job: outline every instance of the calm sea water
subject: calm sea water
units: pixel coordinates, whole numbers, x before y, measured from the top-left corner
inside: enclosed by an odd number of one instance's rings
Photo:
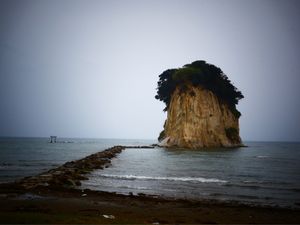
[[[135,194],[141,193],[188,199],[214,199],[228,201],[239,201],[244,203],[299,208],[300,202],[300,143],[283,143],[249,142],[247,148],[229,149],[218,149],[202,151],[188,150],[173,150],[161,148],[153,149],[128,149],[121,154],[116,158],[112,160],[112,166],[104,170],[97,170],[90,175],[88,180],[83,182],[83,188],[87,188],[120,193],[127,194],[131,192]]]
[[[233,200],[248,203],[298,208],[300,207],[300,143],[289,143],[247,142],[248,148],[201,150],[203,151],[187,150],[173,150],[161,148],[149,149],[127,149],[112,160],[112,166],[103,170],[97,170],[89,175],[89,180],[83,182],[82,188],[88,188],[98,190],[127,194],[131,193],[136,194],[141,193],[159,195],[169,197],[193,199],[213,199],[229,201]],[[5,182],[15,180],[25,176],[36,174],[62,164],[67,161],[78,159],[98,151],[103,150],[114,145],[135,145],[152,144],[155,140],[79,139],[60,139],[60,143],[52,144],[48,143],[48,139],[44,138],[6,139],[1,138],[0,143],[0,182]]]

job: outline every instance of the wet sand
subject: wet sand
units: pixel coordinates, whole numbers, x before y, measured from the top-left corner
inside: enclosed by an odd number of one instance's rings
[[[300,223],[300,211],[298,210],[251,206],[242,205],[237,203],[225,203],[214,201],[194,201],[167,199],[148,196],[126,196],[113,193],[109,193],[86,190],[83,191],[75,189],[53,188],[40,187],[32,190],[30,192],[11,185],[1,185],[0,190],[0,223],[37,223],[41,224],[48,223],[71,224],[109,224],[113,223],[122,224],[151,224],[155,223],[166,224],[181,224],[185,223],[190,224],[247,224],[251,223],[268,224],[275,224]]]

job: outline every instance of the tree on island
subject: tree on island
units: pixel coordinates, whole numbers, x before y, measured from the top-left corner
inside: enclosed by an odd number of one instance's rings
[[[199,60],[185,65],[181,68],[175,69],[169,69],[160,74],[158,83],[156,99],[163,101],[166,105],[164,111],[168,110],[171,99],[172,93],[175,91],[176,87],[179,87],[181,92],[188,91],[188,85],[192,85],[195,87],[202,87],[209,90],[218,97],[219,101],[228,105],[233,114],[238,118],[239,118],[241,114],[236,108],[236,104],[244,97],[242,93],[234,86],[228,78],[223,72],[220,68],[208,63],[203,60]],[[192,95],[195,93],[191,92],[189,93]]]

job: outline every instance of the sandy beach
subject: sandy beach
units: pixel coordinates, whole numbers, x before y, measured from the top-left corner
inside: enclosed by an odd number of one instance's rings
[[[42,224],[133,224],[235,224],[247,224],[251,223],[262,224],[277,224],[300,223],[300,210],[266,206],[248,205],[232,201],[228,202],[213,200],[188,200],[172,198],[167,198],[159,196],[148,196],[144,194],[132,195],[134,194],[126,195],[86,189],[82,190],[77,188],[80,184],[80,181],[86,179],[84,175],[95,169],[104,169],[110,165],[110,160],[126,148],[126,146],[115,146],[104,151],[90,155],[80,160],[68,162],[57,168],[32,177],[27,177],[19,181],[0,185],[0,223],[10,224],[23,223],[31,224],[35,223]]]
[[[113,193],[109,193],[86,190],[82,190],[58,188],[46,188],[39,187],[29,192],[10,185],[1,185],[0,212],[1,223],[37,223],[42,224],[46,223],[69,224],[176,224],[247,224],[251,223],[260,224],[296,224],[300,222],[300,214],[298,210],[252,206],[248,206],[232,202],[202,201],[192,201],[160,198],[153,196],[126,196]]]

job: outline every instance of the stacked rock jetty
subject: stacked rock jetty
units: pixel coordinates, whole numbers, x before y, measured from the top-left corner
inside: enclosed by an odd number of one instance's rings
[[[67,186],[72,187],[81,185],[81,180],[88,179],[83,175],[91,172],[96,169],[102,169],[109,166],[111,163],[111,159],[124,150],[126,146],[115,146],[105,150],[88,156],[79,160],[73,161],[68,162],[59,167],[40,174],[35,176],[26,177],[16,183],[22,187],[26,189],[31,189],[35,188],[39,186]]]
[[[33,189],[37,187],[62,187],[62,186],[71,188],[81,185],[81,180],[89,179],[85,175],[97,169],[103,169],[109,167],[111,164],[111,159],[115,157],[120,153],[127,148],[154,148],[154,146],[114,146],[103,151],[95,153],[81,159],[73,161],[67,162],[61,166],[35,176],[26,177],[19,181],[16,181],[14,184],[20,187],[28,190]]]

